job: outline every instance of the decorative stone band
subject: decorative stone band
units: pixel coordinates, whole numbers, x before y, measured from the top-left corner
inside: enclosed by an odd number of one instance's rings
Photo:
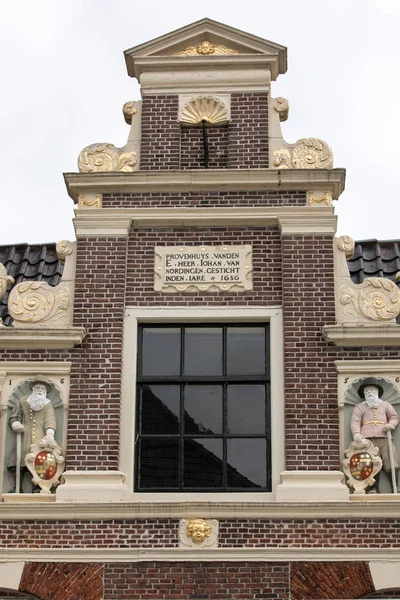
[[[360,284],[355,284],[351,281],[348,269],[346,257],[351,256],[354,250],[354,242],[348,235],[335,240],[336,245],[335,258],[335,292],[336,318],[338,324],[366,324],[376,321],[396,323],[396,319],[400,312],[400,291],[395,283],[388,279],[376,277],[367,278]]]
[[[106,143],[95,143],[84,148],[79,155],[78,160],[78,165],[79,171],[84,173],[99,172],[108,172],[112,171],[121,172],[131,172],[137,164],[136,156],[136,152],[127,150],[127,146],[118,149],[114,145]]]
[[[317,138],[304,138],[299,140],[294,144],[285,144],[286,148],[281,149],[274,152],[275,159],[274,162],[274,167],[281,169],[333,169],[333,156],[332,151],[328,144],[322,140]]]

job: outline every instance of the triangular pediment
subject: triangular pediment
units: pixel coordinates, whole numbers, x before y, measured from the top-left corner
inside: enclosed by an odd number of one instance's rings
[[[225,56],[248,55],[270,58],[276,65],[276,75],[286,72],[286,47],[215,21],[205,18],[174,31],[137,46],[125,51],[125,56],[129,75],[136,76],[135,63],[145,58],[160,58],[161,61],[172,57],[190,57],[207,58],[215,61],[219,57]]]

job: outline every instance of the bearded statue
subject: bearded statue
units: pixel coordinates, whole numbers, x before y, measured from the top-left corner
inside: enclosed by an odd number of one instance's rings
[[[15,404],[10,415],[9,423],[13,431],[17,434],[22,434],[22,447],[20,463],[18,466],[23,474],[28,471],[25,466],[25,458],[27,454],[31,452],[31,445],[42,440],[46,442],[50,447],[54,442],[54,437],[56,430],[56,420],[53,406],[47,395],[51,390],[50,385],[46,382],[36,380],[31,383],[30,387],[32,392],[28,397],[24,397],[18,400]],[[8,470],[13,473],[16,473],[17,467],[17,457],[14,449],[9,457]],[[33,492],[38,492],[41,490],[33,488]]]

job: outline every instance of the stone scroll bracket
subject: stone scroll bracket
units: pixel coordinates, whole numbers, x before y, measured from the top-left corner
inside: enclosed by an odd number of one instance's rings
[[[9,295],[8,304],[8,311],[13,320],[13,328],[60,328],[71,327],[73,323],[73,309],[75,285],[76,251],[76,242],[61,241],[57,245],[57,253],[59,260],[65,262],[63,274],[61,281],[58,286],[50,286],[47,282],[39,281],[26,281],[19,283],[13,287]]]
[[[116,148],[113,144],[107,143],[94,143],[87,146],[80,152],[78,159],[78,164],[79,172],[84,173],[113,172],[131,172],[139,169],[140,159],[141,125],[142,101],[132,101],[124,103],[123,110],[123,114],[126,122],[131,125],[127,143],[121,148]]]
[[[351,280],[346,259],[351,257],[354,251],[354,241],[348,236],[343,236],[335,240],[335,298],[336,322],[343,325],[352,324],[366,326],[378,323],[396,325],[396,320],[400,312],[400,291],[395,282],[385,278],[375,277],[366,278],[361,284],[354,284]]]

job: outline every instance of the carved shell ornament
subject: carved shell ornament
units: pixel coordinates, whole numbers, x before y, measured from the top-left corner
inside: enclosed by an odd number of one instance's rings
[[[88,173],[91,172],[131,172],[137,163],[135,156],[136,152],[125,152],[121,149],[116,148],[115,145],[104,143],[90,145],[84,148],[81,152],[78,158],[78,167],[80,172]]]
[[[180,120],[183,124],[190,125],[198,125],[205,121],[209,124],[214,125],[221,125],[229,122],[229,114],[227,108],[221,101],[214,97],[206,96],[201,96],[193,99],[186,103],[180,115]]]
[[[304,138],[288,149],[283,149],[274,152],[275,159],[274,166],[283,169],[287,169],[291,168],[296,169],[332,169],[333,165],[333,156],[332,151],[328,144],[322,140],[317,138]]]

